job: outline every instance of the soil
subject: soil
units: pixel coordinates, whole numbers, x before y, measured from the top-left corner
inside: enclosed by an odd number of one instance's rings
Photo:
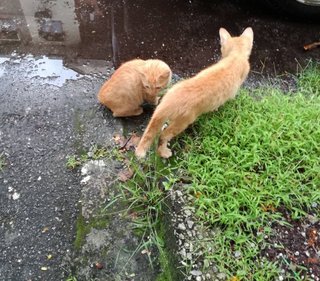
[[[266,242],[271,243],[268,247],[262,251],[262,256],[272,261],[278,262],[282,269],[282,280],[297,280],[298,275],[303,280],[320,280],[320,261],[319,257],[320,251],[320,222],[318,217],[314,214],[309,214],[304,220],[295,220],[291,219],[291,215],[285,210],[282,210],[284,221],[291,225],[285,225],[277,223],[272,224],[272,234],[266,238]],[[295,276],[297,278],[288,277],[286,276]]]

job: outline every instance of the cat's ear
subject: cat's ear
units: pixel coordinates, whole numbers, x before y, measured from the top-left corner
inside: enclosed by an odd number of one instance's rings
[[[220,38],[220,42],[221,46],[225,44],[228,39],[232,37],[231,36],[227,30],[223,28],[220,28],[219,31]]]
[[[248,37],[253,43],[253,35],[254,37],[253,31],[251,27],[249,27],[245,29],[241,36],[245,36]]]

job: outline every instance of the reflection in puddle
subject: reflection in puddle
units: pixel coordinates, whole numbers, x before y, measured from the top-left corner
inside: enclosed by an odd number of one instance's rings
[[[76,80],[84,76],[75,71],[67,68],[63,64],[63,60],[58,58],[50,58],[46,56],[42,56],[36,58],[31,55],[28,55],[24,57],[20,57],[13,53],[11,58],[5,57],[0,57],[0,78],[6,73],[6,66],[5,62],[9,62],[11,66],[12,65],[17,65],[19,68],[18,73],[23,69],[23,77],[28,79],[37,78],[41,78],[37,80],[41,84],[47,84],[56,86],[60,87],[68,80]]]
[[[57,59],[49,58],[45,56],[38,58],[33,58],[32,56],[28,56],[24,58],[28,63],[28,67],[26,70],[26,77],[31,78],[37,77],[44,78],[43,81],[47,84],[58,86],[62,86],[67,80],[73,80],[80,79],[81,75],[74,71],[63,66],[63,59]]]
[[[6,57],[0,57],[0,77],[2,77],[5,72],[5,65],[4,67],[3,63],[9,61],[10,59]]]

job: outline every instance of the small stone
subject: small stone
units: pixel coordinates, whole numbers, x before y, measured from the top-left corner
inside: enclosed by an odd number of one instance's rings
[[[184,224],[183,223],[179,223],[181,224],[178,224],[178,229],[182,230],[186,230],[186,228]]]
[[[193,270],[189,273],[192,274],[194,276],[201,276],[202,274],[203,273],[199,270]]]
[[[294,254],[295,256],[299,256],[299,251],[296,251]]]
[[[189,229],[193,229],[192,228],[194,224],[194,222],[193,222],[189,220],[188,219],[187,224]]]
[[[192,214],[190,210],[186,209],[184,212],[187,217],[191,216],[191,214]]]
[[[182,240],[185,240],[185,236],[183,234],[179,234],[179,238]]]
[[[241,256],[241,252],[239,251],[235,251],[234,255],[235,257],[236,258],[242,257]]]
[[[201,276],[197,276],[196,279],[196,281],[201,281],[202,280]]]
[[[176,193],[176,194],[178,197],[182,197],[182,195],[183,195],[181,191],[177,190]]]
[[[186,250],[183,248],[180,252],[181,256],[184,258],[186,258]]]

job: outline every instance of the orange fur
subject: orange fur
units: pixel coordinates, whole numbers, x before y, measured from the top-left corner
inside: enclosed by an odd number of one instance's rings
[[[195,121],[197,117],[204,113],[216,110],[228,100],[234,98],[238,90],[246,78],[250,70],[249,59],[253,43],[253,32],[251,28],[247,28],[240,37],[233,37],[222,27],[219,31],[221,44],[222,59],[217,63],[203,70],[195,76],[174,85],[166,94],[156,109],[143,135],[135,153],[138,158],[144,158],[153,141],[165,122],[169,121],[169,126],[161,132],[159,142],[158,152],[161,157],[167,158],[171,156],[172,152],[167,146],[168,142],[174,137],[186,129],[189,125]]]
[[[156,105],[159,99],[158,93],[170,83],[171,79],[171,70],[167,64],[160,60],[147,60],[135,59],[122,64],[115,72],[109,80],[104,83],[98,94],[98,98],[99,102],[109,108],[113,113],[113,117],[120,117],[140,115],[143,111],[141,106],[143,102],[147,102]]]

